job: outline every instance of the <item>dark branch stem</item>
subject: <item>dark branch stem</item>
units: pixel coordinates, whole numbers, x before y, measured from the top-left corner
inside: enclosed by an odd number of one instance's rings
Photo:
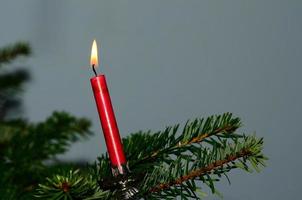
[[[159,154],[163,152],[167,152],[167,149],[169,152],[169,149],[180,148],[184,146],[189,145],[195,143],[199,143],[203,141],[205,139],[213,135],[223,132],[229,132],[233,131],[238,127],[234,126],[224,126],[226,127],[219,128],[212,131],[213,132],[207,133],[201,134],[201,135],[194,138],[189,141],[183,143],[179,143],[176,145],[172,147],[169,147],[165,149],[159,150],[144,158],[135,163],[135,165],[146,162],[147,161],[151,160]]]
[[[233,155],[230,155],[225,158],[226,159],[216,161],[210,164],[205,167],[192,171],[187,174],[167,183],[162,183],[150,189],[149,191],[152,192],[152,193],[161,191],[169,188],[175,185],[179,185],[186,181],[191,180],[195,178],[199,177],[210,172],[215,169],[221,167],[226,164],[236,160],[242,157],[249,156],[253,153],[249,150],[244,149],[239,152]]]
[[[236,129],[238,127],[230,126],[224,126],[226,127],[219,128],[209,133],[206,133],[194,138],[191,140],[190,141],[178,144],[176,147],[180,147],[194,143],[198,143],[202,141],[208,137],[209,137],[216,134],[224,132],[230,132]]]
[[[205,139],[213,135],[224,132],[231,132],[233,131],[238,127],[234,126],[227,126],[220,128],[216,129],[209,133],[205,133],[192,139],[189,141],[182,143],[177,144],[176,146],[170,147],[168,147],[173,149],[176,148],[181,148],[181,147],[195,143],[199,143],[203,141]],[[153,158],[162,152],[166,152],[167,149],[162,149],[164,150],[159,150],[153,153],[149,156],[144,158],[137,163],[136,164],[140,163]]]

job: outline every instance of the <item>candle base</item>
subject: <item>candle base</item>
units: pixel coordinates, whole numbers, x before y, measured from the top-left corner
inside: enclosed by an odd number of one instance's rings
[[[123,164],[123,165],[112,167],[112,173],[113,177],[109,180],[101,179],[100,184],[101,188],[105,190],[110,190],[114,192],[112,197],[111,198],[111,199],[118,200],[137,200],[138,189],[135,187],[136,183],[136,181],[131,177],[131,173],[127,165]]]
[[[112,175],[115,177],[126,175],[130,174],[130,172],[129,168],[127,164],[122,164],[118,166],[115,166],[111,167]]]

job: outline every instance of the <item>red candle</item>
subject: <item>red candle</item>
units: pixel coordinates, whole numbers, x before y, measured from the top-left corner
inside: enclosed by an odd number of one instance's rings
[[[109,91],[107,85],[105,75],[101,74],[102,75],[97,75],[94,67],[98,65],[97,47],[95,39],[92,46],[91,57],[91,64],[96,76],[90,79],[97,107],[105,139],[108,152],[112,167],[118,169],[120,173],[123,173],[122,165],[126,165],[126,160],[117,124],[110,97]]]

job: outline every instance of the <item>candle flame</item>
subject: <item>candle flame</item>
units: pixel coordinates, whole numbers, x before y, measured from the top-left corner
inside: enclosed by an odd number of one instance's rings
[[[92,45],[91,54],[90,64],[91,66],[95,65],[93,66],[98,66],[98,56],[97,45],[96,40],[94,40]]]

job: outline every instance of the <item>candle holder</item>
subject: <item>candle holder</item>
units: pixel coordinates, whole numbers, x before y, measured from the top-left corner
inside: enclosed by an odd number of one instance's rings
[[[137,182],[131,175],[131,173],[127,165],[123,164],[122,165],[114,167],[111,168],[113,177],[109,178],[104,178],[99,181],[99,186],[100,184],[101,189],[107,190],[111,190],[113,193],[113,197],[112,195],[111,199],[118,200],[137,200],[138,189],[136,187]]]

